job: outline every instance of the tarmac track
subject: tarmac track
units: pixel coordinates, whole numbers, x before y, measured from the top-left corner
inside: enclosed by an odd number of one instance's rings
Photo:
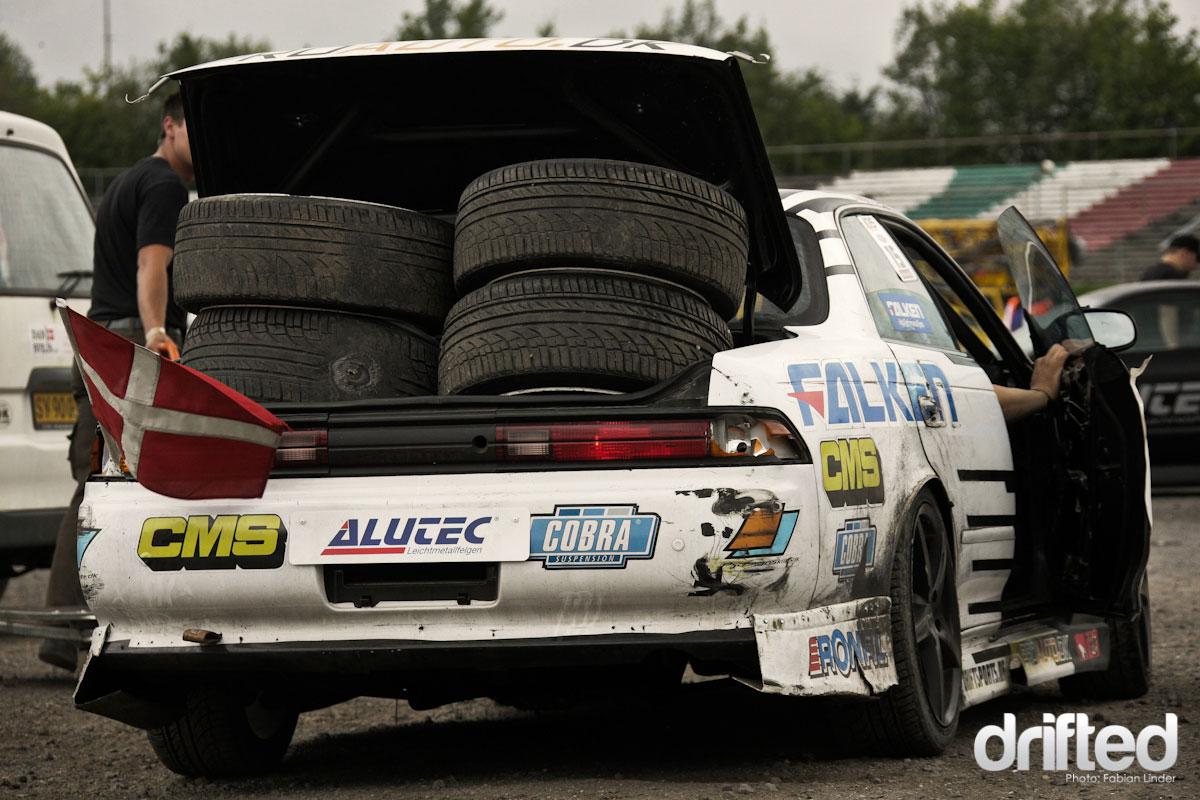
[[[1200,798],[1200,624],[1200,496],[1156,496],[1155,523],[1150,568],[1153,603],[1155,677],[1149,695],[1139,700],[1104,703],[1064,701],[1052,683],[964,711],[957,738],[945,755],[930,759],[895,759],[846,754],[845,743],[855,741],[836,713],[818,704],[765,697],[725,680],[685,685],[676,697],[653,708],[623,704],[617,696],[607,708],[548,713],[520,712],[482,699],[426,712],[414,712],[402,701],[360,699],[302,716],[293,745],[280,769],[269,776],[235,782],[185,779],[161,767],[140,730],[72,709],[73,677],[36,660],[36,641],[0,636],[0,798],[136,798],[285,797],[306,800],[358,800],[362,798],[634,798],[717,800],[752,795],[786,798],[1170,798]],[[1035,766],[1029,771],[985,772],[976,765],[972,746],[981,726],[999,724],[1005,712],[1017,714],[1017,730],[1041,724],[1043,713],[1087,712],[1094,723],[1124,725],[1135,734],[1146,725],[1162,725],[1167,711],[1179,714],[1178,762],[1164,773],[1174,781],[1150,784],[1135,764],[1118,784],[1098,771],[1096,784],[1083,785]],[[38,572],[13,580],[0,606],[30,608],[40,603],[46,574]]]

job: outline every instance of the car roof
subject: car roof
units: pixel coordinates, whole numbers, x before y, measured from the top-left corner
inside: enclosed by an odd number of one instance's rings
[[[1169,279],[1165,280],[1140,281],[1116,284],[1079,295],[1079,304],[1093,307],[1099,307],[1141,295],[1158,292],[1200,292],[1200,281],[1185,279]]]
[[[60,135],[50,126],[37,120],[10,112],[0,111],[0,141],[35,147],[52,152],[66,162],[71,163],[67,149]]]

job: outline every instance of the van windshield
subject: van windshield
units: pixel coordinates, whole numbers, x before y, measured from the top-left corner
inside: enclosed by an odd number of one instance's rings
[[[94,224],[89,207],[65,164],[53,155],[22,146],[0,146],[0,294],[58,293],[86,297],[90,292],[90,278],[80,278],[77,273],[91,272]]]

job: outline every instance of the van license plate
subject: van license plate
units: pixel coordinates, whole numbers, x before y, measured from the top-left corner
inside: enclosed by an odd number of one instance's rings
[[[44,429],[64,429],[72,427],[76,419],[78,411],[74,397],[70,392],[36,392],[31,395],[33,410],[34,428],[39,430]]]

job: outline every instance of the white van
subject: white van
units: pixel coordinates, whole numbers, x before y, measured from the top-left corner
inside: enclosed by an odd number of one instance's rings
[[[0,111],[0,594],[9,578],[30,568],[49,566],[57,530],[74,489],[68,458],[68,435],[77,413],[71,390],[71,348],[55,309],[54,297],[68,297],[73,308],[84,314],[89,304],[94,224],[90,203],[62,140],[50,126],[26,117]]]

